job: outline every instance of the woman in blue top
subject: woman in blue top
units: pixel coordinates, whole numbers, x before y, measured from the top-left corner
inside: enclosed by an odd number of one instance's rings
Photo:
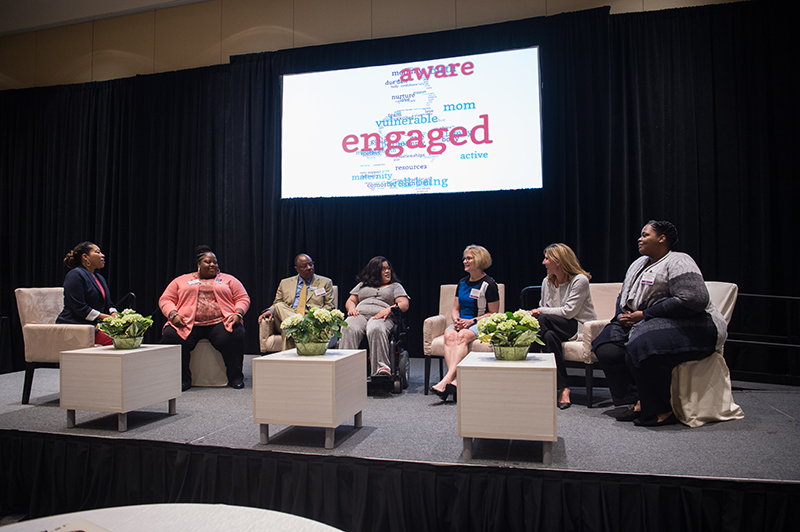
[[[64,281],[64,308],[57,318],[56,323],[85,324],[93,324],[109,316],[116,316],[116,309],[111,301],[110,292],[103,276],[95,272],[105,266],[105,259],[98,246],[90,242],[82,242],[72,250],[68,252],[64,259],[64,263],[70,270],[67,274]],[[95,343],[103,345],[110,345],[113,340],[100,331],[95,330]]]
[[[451,392],[456,397],[456,366],[468,354],[470,345],[477,337],[477,323],[481,318],[499,311],[499,290],[496,282],[483,271],[492,265],[491,255],[483,246],[471,245],[464,250],[463,257],[464,270],[469,274],[459,281],[452,312],[452,323],[445,331],[444,357],[448,371],[441,381],[429,389],[445,401]]]

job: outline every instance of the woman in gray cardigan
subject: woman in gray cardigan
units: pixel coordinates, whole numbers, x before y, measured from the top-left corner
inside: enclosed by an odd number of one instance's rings
[[[629,405],[629,410],[615,417],[620,421],[632,421],[639,426],[662,426],[678,422],[672,411],[670,392],[672,369],[678,364],[707,357],[723,345],[727,336],[727,324],[711,300],[700,269],[690,256],[676,251],[678,237],[676,227],[669,222],[651,220],[643,228],[637,244],[641,255],[629,268],[617,301],[616,316],[593,341],[592,347],[605,374],[615,405]]]
[[[539,307],[529,312],[539,320],[541,337],[545,344],[545,351],[554,353],[557,366],[558,408],[565,409],[570,407],[570,390],[567,384],[567,376],[561,343],[577,336],[583,323],[596,318],[589,287],[590,274],[583,270],[573,250],[564,243],[556,243],[545,248],[543,264],[547,271],[547,276],[542,282],[542,289]]]

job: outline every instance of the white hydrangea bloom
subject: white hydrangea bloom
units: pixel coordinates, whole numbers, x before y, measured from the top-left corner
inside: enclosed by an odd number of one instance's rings
[[[299,323],[303,321],[303,316],[299,314],[294,314],[285,319],[281,324],[281,329],[286,329],[290,327],[298,325]]]
[[[524,317],[529,316],[530,316],[529,312],[522,309],[516,310],[513,314],[514,319],[518,320],[518,321],[523,319]]]

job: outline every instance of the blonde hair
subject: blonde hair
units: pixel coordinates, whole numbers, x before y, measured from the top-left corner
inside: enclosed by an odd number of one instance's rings
[[[474,257],[476,265],[479,269],[484,270],[488,269],[492,264],[491,256],[487,249],[481,246],[472,244],[466,247],[462,255],[463,257],[469,251],[471,251]]]
[[[561,268],[564,274],[566,283],[571,282],[574,277],[579,274],[583,274],[589,279],[591,279],[591,274],[582,268],[574,251],[568,245],[561,243],[556,243],[550,245],[545,248],[544,253],[549,260],[558,264]],[[555,275],[551,274],[546,277],[554,285],[556,281]]]

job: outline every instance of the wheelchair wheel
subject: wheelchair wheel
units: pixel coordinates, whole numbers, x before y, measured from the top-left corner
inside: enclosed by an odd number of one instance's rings
[[[409,385],[410,375],[410,368],[409,357],[408,352],[404,350],[400,354],[399,361],[399,365],[398,369],[403,389],[407,389]]]

